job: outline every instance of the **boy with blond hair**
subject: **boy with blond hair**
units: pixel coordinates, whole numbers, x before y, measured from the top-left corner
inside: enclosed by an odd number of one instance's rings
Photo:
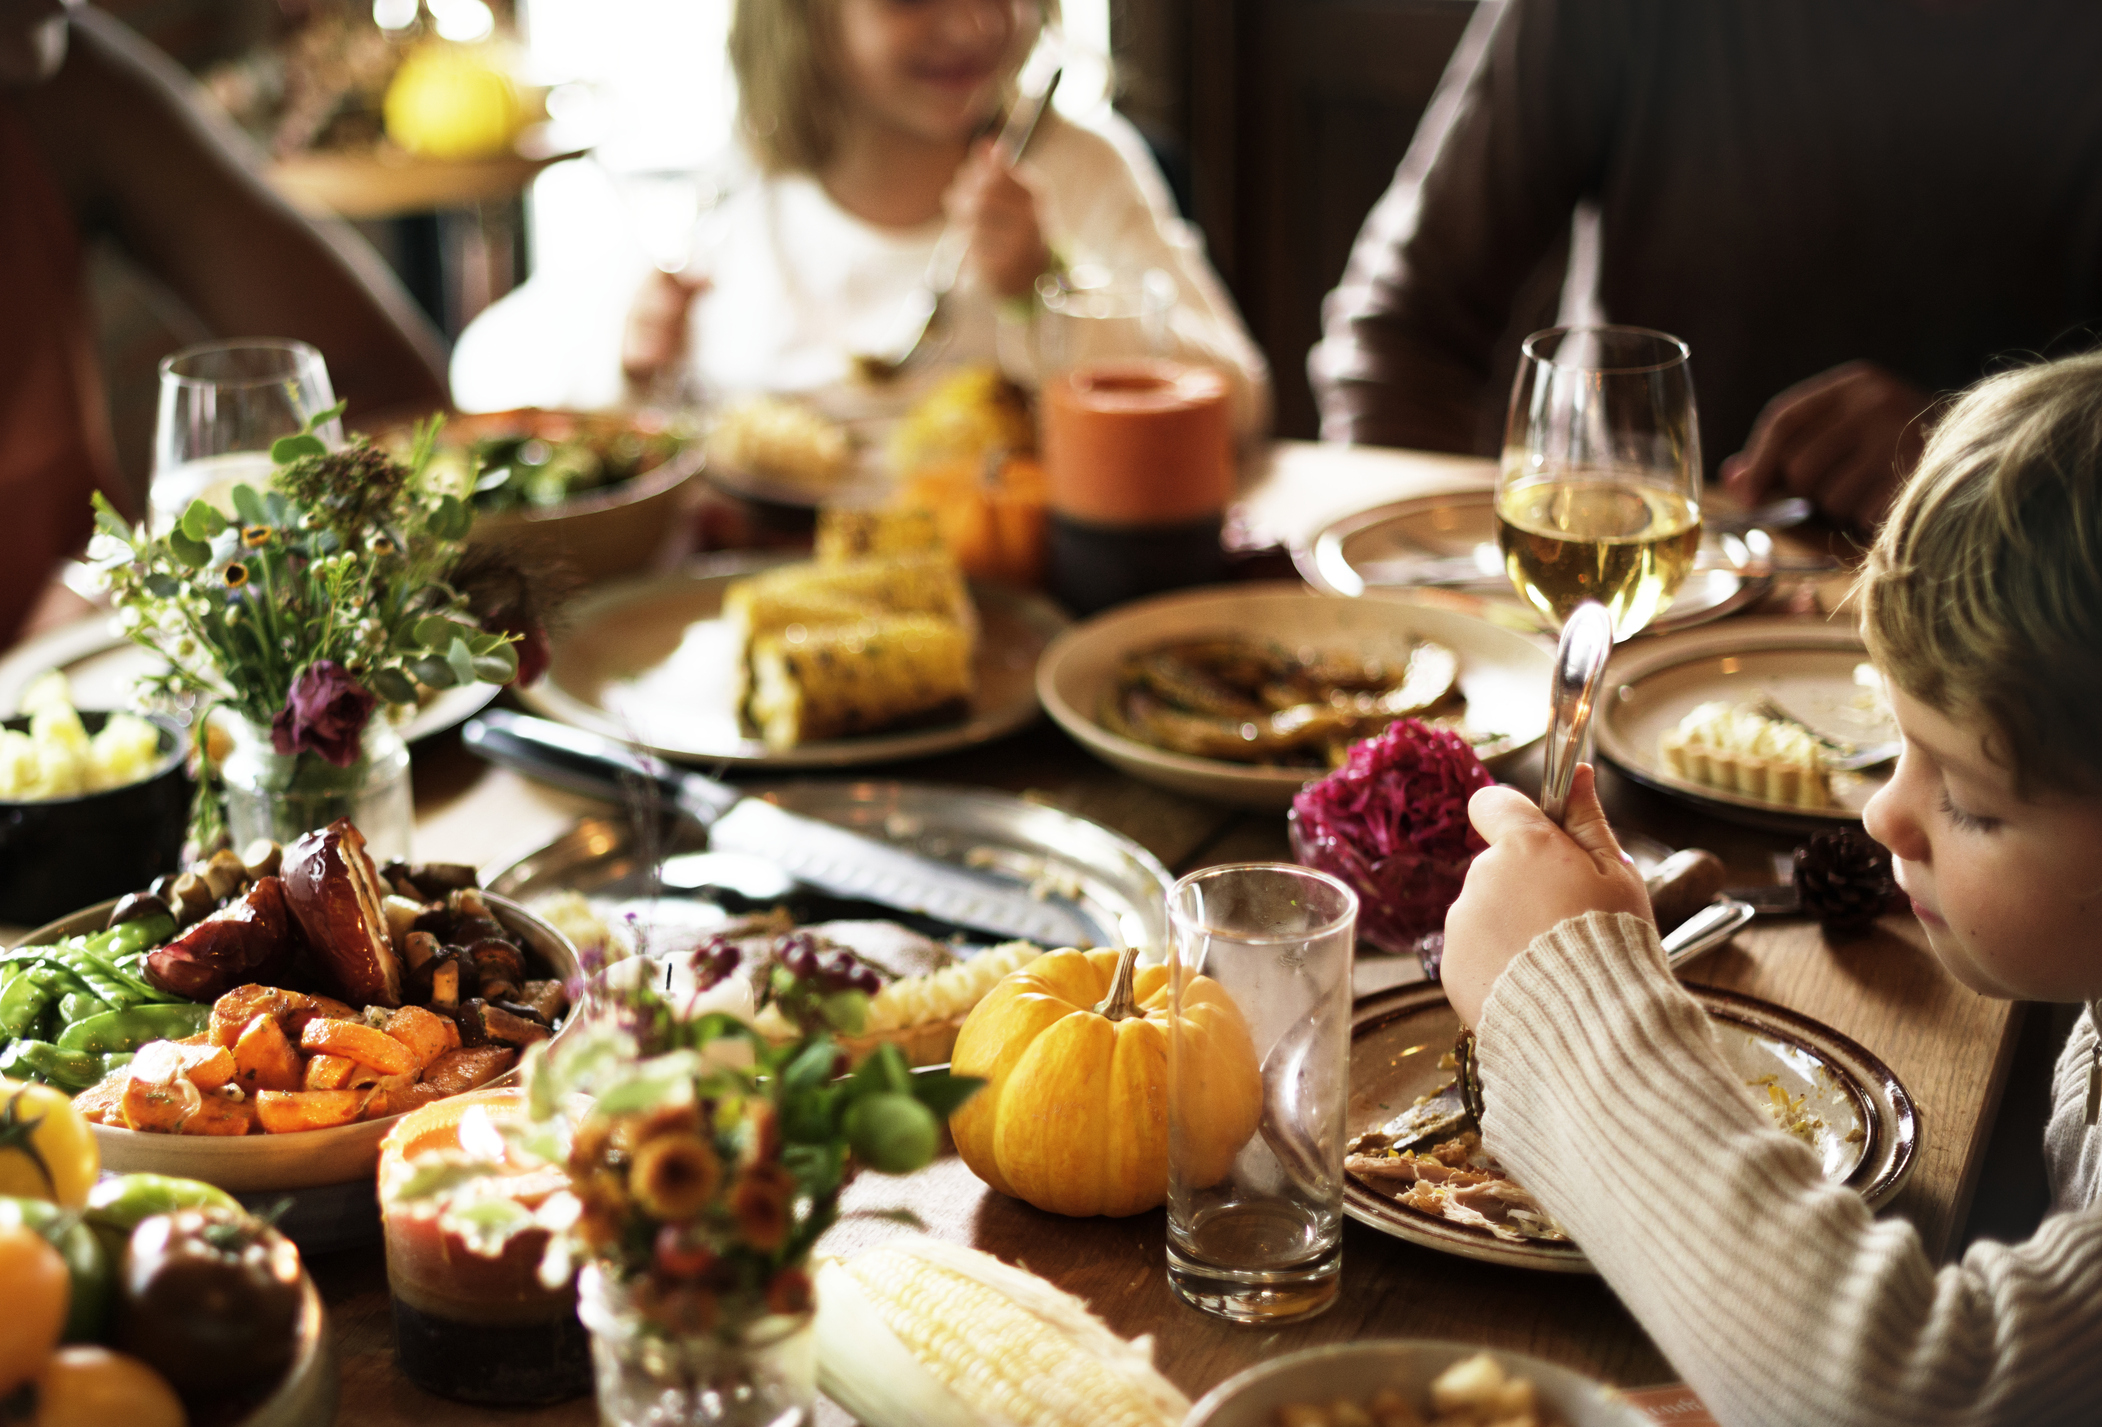
[[[1448,917],[1444,982],[1457,1011],[1477,1032],[1486,1146],[1558,1218],[1722,1424],[2102,1424],[2102,1138],[2093,1109],[2102,1078],[2096,1022],[2102,990],[2102,353],[2004,374],[1973,388],[1939,426],[1871,553],[1858,587],[1868,648],[1887,683],[1905,747],[1893,776],[1866,808],[1866,828],[1887,847],[1936,958],[1967,987],[1998,998],[2087,1003],[2057,1066],[2045,1145],[2053,1212],[2026,1243],[1976,1243],[1958,1263],[1936,1270],[1909,1223],[1875,1220],[1854,1193],[1826,1182],[1811,1151],[1772,1126],[1722,1060],[1705,1015],[1667,971],[1642,885],[1605,823],[1588,768],[1579,771],[1564,832],[1507,787],[1477,792],[1469,813],[1488,843]]]

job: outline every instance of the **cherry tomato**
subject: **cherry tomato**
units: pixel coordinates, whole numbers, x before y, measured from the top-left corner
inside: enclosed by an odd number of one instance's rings
[[[36,1408],[31,1427],[186,1427],[184,1405],[165,1379],[135,1358],[94,1346],[72,1346],[59,1350],[37,1380]]]
[[[24,1227],[0,1228],[0,1303],[7,1307],[0,1315],[0,1401],[39,1374],[54,1351],[67,1316],[69,1297],[69,1274],[63,1257],[35,1231]]]
[[[67,1094],[52,1087],[0,1077],[0,1195],[46,1199],[74,1208],[83,1206],[99,1172],[99,1155],[87,1122],[74,1110]]]

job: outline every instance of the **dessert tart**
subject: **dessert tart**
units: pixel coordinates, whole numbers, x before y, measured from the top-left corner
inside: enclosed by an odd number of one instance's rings
[[[1832,805],[1828,771],[1823,766],[1816,737],[1799,725],[1768,717],[1748,705],[1714,701],[1697,706],[1659,740],[1659,755],[1664,768],[1678,778],[1774,804],[1815,810]]]

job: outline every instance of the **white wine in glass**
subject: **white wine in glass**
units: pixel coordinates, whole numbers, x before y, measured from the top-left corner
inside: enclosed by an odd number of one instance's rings
[[[239,483],[265,490],[275,467],[268,452],[274,440],[300,431],[311,418],[336,404],[322,354],[306,343],[287,339],[252,339],[209,344],[182,350],[162,360],[150,495],[151,525],[156,534],[166,531],[197,498],[231,514],[231,491]],[[341,421],[324,422],[318,433],[331,448],[342,444]]]
[[[1693,566],[1700,544],[1700,453],[1687,350],[1677,339],[1644,328],[1554,328],[1527,338],[1514,390],[1496,502],[1499,539],[1508,575],[1520,596],[1558,627],[1582,601],[1596,600],[1609,610],[1617,640],[1639,632],[1667,608]]]

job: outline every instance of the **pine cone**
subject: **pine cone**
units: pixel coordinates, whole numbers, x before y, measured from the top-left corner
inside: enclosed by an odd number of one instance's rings
[[[1794,853],[1794,882],[1804,913],[1816,917],[1828,933],[1843,937],[1861,934],[1901,896],[1893,875],[1890,853],[1858,827],[1849,826],[1816,835]]]

